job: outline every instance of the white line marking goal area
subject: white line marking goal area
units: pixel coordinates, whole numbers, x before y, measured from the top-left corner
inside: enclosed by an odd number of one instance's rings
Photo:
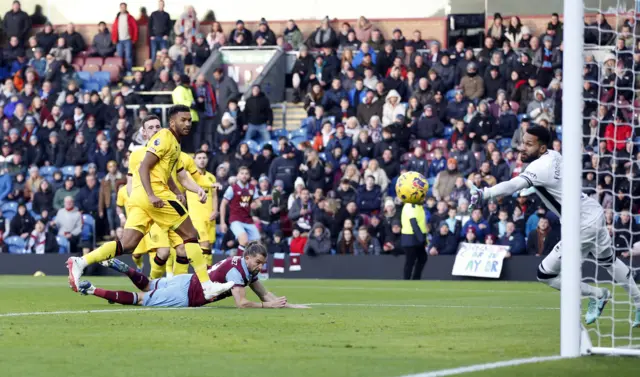
[[[560,360],[566,358],[558,355],[559,356],[531,357],[533,358],[516,359],[504,361],[482,364],[478,364],[464,367],[460,367],[440,370],[409,375],[405,375],[400,377],[443,377],[463,374],[483,371],[501,368],[529,364]]]

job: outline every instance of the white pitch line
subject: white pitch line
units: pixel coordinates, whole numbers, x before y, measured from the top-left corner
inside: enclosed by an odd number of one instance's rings
[[[477,309],[500,310],[539,310],[543,311],[554,310],[559,310],[559,307],[519,307],[497,306],[479,306],[457,305],[440,305],[418,304],[387,304],[347,303],[310,303],[304,305],[315,306],[340,307],[379,307],[402,308],[423,308],[446,309]],[[53,311],[4,313],[0,313],[0,318],[5,317],[16,317],[35,316],[58,315],[91,314],[130,312],[158,311],[179,310],[215,309],[216,305],[198,308],[191,307],[181,308],[135,308],[83,310]]]
[[[547,356],[545,357],[536,357],[520,359],[489,363],[472,365],[468,366],[434,371],[402,376],[403,377],[442,377],[489,370],[506,367],[523,365],[528,364],[560,360],[566,358],[561,356]]]

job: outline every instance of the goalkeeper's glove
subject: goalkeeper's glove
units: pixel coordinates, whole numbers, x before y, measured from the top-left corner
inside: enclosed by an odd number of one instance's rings
[[[478,188],[474,185],[471,185],[470,193],[471,195],[469,208],[471,211],[477,208],[482,208],[483,204],[483,190]]]

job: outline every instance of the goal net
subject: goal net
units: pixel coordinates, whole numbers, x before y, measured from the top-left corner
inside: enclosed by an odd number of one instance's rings
[[[637,157],[640,150],[640,130],[638,121],[640,112],[640,86],[640,55],[638,45],[640,30],[640,15],[636,21],[636,2],[629,0],[569,0],[565,2],[583,5],[584,17],[583,25],[575,25],[576,19],[565,16],[565,48],[574,41],[576,30],[583,29],[582,62],[569,61],[576,58],[576,54],[566,53],[563,105],[567,114],[563,114],[563,124],[565,164],[569,165],[578,156],[566,154],[581,141],[582,156],[581,191],[599,201],[605,210],[606,223],[617,258],[632,266],[630,279],[633,284],[634,264],[640,267],[640,254],[633,256],[633,244],[640,241],[640,164]],[[637,310],[629,295],[612,277],[597,258],[589,257],[582,265],[582,282],[610,290],[612,297],[597,322],[582,328],[581,354],[640,355],[640,328],[632,328]],[[580,213],[565,211],[563,215],[563,240],[576,228],[575,224],[564,225],[573,219],[580,218]],[[577,83],[580,87],[580,125],[571,115],[578,116],[575,99]],[[576,194],[571,183],[566,183],[567,195]],[[582,63],[581,77],[569,71],[577,68]],[[585,301],[582,301],[582,314],[586,308]],[[582,137],[580,141],[574,140],[579,133]],[[568,326],[563,317],[562,326]],[[574,78],[568,80],[567,73]]]

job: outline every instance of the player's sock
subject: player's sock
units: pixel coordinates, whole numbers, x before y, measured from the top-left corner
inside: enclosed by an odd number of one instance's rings
[[[145,290],[149,284],[149,280],[144,274],[140,273],[135,269],[131,267],[130,266],[126,274],[137,288],[141,290]]]
[[[213,264],[213,260],[212,253],[211,249],[207,248],[202,248],[203,257],[204,257],[207,267],[208,268],[210,268]]]
[[[104,243],[103,245],[89,253],[83,256],[84,261],[89,265],[107,260],[123,254],[123,249],[122,245],[119,240]]]
[[[617,284],[621,286],[628,292],[636,307],[636,308],[640,308],[640,291],[634,281],[631,271],[628,266],[624,264],[620,259],[616,259],[613,264],[608,265],[606,268],[610,275],[613,276],[614,280]]]
[[[189,264],[189,260],[187,257],[181,256],[176,256],[173,273],[174,273],[174,276],[178,275],[187,274],[188,272]]]
[[[144,266],[144,263],[143,256],[140,254],[136,255],[132,255],[133,260],[136,266],[139,270],[142,270]]]
[[[237,249],[237,256],[243,256],[245,250],[245,246],[243,245],[239,245]]]
[[[167,258],[166,271],[166,277],[170,277],[174,276],[174,272],[176,256],[176,252],[174,248],[170,248],[170,255],[168,259]]]
[[[153,279],[158,279],[164,276],[165,271],[165,267],[167,260],[164,260],[157,255],[157,253],[153,253],[155,254],[152,259],[151,257],[151,253],[150,252],[151,268],[150,277]]]
[[[207,266],[197,239],[184,240],[184,244],[188,259],[193,268],[195,273],[199,279],[200,283],[211,282],[207,270]]]
[[[97,296],[113,302],[125,305],[136,305],[138,301],[138,298],[136,293],[129,292],[125,291],[112,291],[99,288],[96,288],[93,294]]]

